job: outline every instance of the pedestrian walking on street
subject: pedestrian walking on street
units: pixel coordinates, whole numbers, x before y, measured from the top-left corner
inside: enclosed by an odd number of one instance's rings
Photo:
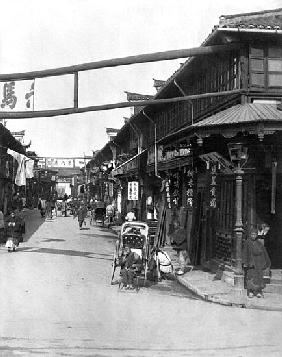
[[[67,202],[65,198],[64,198],[62,202],[62,208],[61,206],[62,214],[63,215],[66,217],[67,217]]]
[[[40,209],[40,213],[42,218],[45,217],[46,211],[46,200],[42,198],[40,198],[39,200],[38,207],[39,211]]]
[[[87,216],[87,207],[83,204],[81,204],[77,211],[77,214],[80,231],[82,228],[83,224],[86,225],[85,219]]]
[[[106,206],[106,217],[108,224],[108,225],[113,224],[113,221],[115,212],[114,203],[112,203]]]
[[[52,209],[51,200],[49,199],[47,199],[46,204],[46,213],[47,217],[45,218],[52,219]]]
[[[54,194],[51,198],[51,209],[52,213],[51,211],[52,214],[54,209],[55,210],[55,214],[57,218],[57,201],[55,196]]]
[[[255,229],[253,229],[250,234],[244,245],[242,255],[242,262],[245,269],[245,279],[248,296],[251,298],[255,296],[259,298],[263,297],[263,291],[265,284],[263,278],[264,270],[270,268],[271,262],[268,254],[264,246],[258,239],[258,231]]]
[[[19,244],[19,243],[23,241],[22,234],[22,220],[20,216],[15,214],[13,211],[8,219],[7,218],[6,225],[6,232],[7,236],[6,247],[8,250],[8,252],[15,251]]]

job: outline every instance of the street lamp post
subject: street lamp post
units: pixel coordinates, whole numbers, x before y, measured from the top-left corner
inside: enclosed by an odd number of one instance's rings
[[[234,230],[236,242],[235,247],[235,269],[234,285],[238,290],[243,291],[244,287],[244,281],[242,263],[242,247],[243,227],[242,212],[243,190],[243,173],[244,175],[243,167],[247,161],[248,157],[247,148],[243,146],[243,144],[239,142],[235,143],[230,142],[228,145],[229,154],[232,162],[235,166],[234,175],[235,173],[235,226]]]

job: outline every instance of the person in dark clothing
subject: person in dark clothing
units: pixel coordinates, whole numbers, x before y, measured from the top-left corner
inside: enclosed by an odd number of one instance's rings
[[[264,246],[258,239],[258,234],[257,230],[253,229],[250,234],[250,236],[245,242],[242,253],[242,262],[245,269],[245,277],[247,292],[249,297],[251,298],[255,296],[259,298],[263,297],[263,289],[265,285],[263,278],[263,273],[265,269],[270,268],[271,263],[267,252]]]
[[[142,267],[142,260],[140,256],[135,252],[131,251],[130,247],[125,247],[123,256],[122,256],[120,261],[121,271],[120,269],[121,280],[123,284],[126,289],[133,289],[133,280],[136,273],[141,271]]]
[[[38,207],[38,208],[40,211],[41,217],[44,218],[46,213],[46,200],[42,198],[39,198]]]
[[[85,219],[87,215],[87,207],[85,205],[81,204],[77,211],[77,215],[79,224],[80,231],[82,228],[83,222],[86,225]]]
[[[23,208],[23,202],[18,192],[13,198],[12,205],[12,209],[15,210],[17,209],[21,211]]]
[[[21,217],[13,212],[12,212],[9,218],[7,219],[6,224],[6,234],[7,236],[6,247],[8,250],[8,252],[15,251],[19,244],[19,243],[23,241],[22,235],[23,233],[23,223]]]
[[[187,248],[188,250],[187,239],[187,234],[185,229],[181,228],[180,229],[180,224],[177,220],[173,222],[174,230],[174,231],[171,235],[172,242],[173,248],[177,253],[178,255],[179,265],[180,267],[176,272],[177,275],[181,275],[185,273],[185,269],[190,262],[188,255]]]
[[[64,198],[62,202],[61,211],[62,209],[62,215],[65,215],[63,216],[67,217],[67,200]]]

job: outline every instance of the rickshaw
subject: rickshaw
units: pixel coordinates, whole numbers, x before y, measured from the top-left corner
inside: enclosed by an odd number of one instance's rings
[[[137,291],[139,290],[139,282],[141,277],[143,280],[143,286],[145,286],[147,278],[148,267],[149,251],[149,237],[148,233],[149,227],[145,222],[135,221],[126,222],[121,226],[121,230],[119,234],[119,238],[116,242],[112,265],[111,284],[113,284],[116,268],[120,266],[120,262],[123,255],[126,247],[132,251],[138,254],[142,260],[142,267],[141,271],[135,273],[134,285]],[[119,285],[119,290],[124,286],[120,280]]]
[[[96,224],[98,223],[102,225],[103,228],[104,226],[105,218],[106,214],[106,210],[105,203],[101,201],[96,201],[94,205],[93,213],[91,213],[91,217],[93,221],[94,218]],[[92,216],[93,214],[93,218]]]

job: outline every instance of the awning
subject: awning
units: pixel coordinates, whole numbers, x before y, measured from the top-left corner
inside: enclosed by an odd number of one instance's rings
[[[125,162],[120,165],[113,170],[112,169],[112,174],[113,176],[120,175],[128,173],[131,173],[135,171],[139,168],[139,160],[142,154],[143,155],[146,151],[147,153],[147,149],[144,150],[137,154],[132,157]]]
[[[272,128],[274,130],[282,130],[282,111],[278,110],[276,104],[248,103],[244,104],[238,104],[219,112],[193,124],[194,125],[189,125],[175,132],[168,135],[159,141],[160,144],[164,144],[174,140],[179,139],[184,136],[191,136],[197,133],[201,133],[206,135],[217,134],[224,134],[229,132],[233,129],[239,131],[253,130],[262,124],[262,127]]]

